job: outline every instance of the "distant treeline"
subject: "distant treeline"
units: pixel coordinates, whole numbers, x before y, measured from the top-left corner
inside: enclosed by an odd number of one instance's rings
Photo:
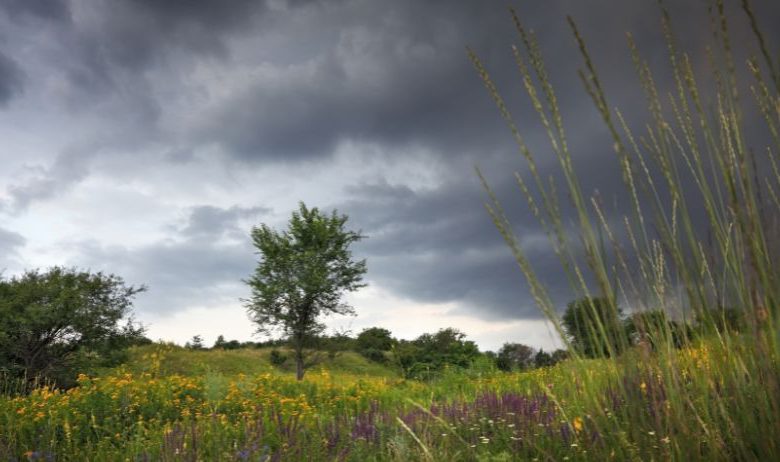
[[[506,343],[498,352],[486,351],[482,353],[474,342],[466,339],[466,335],[455,328],[445,328],[433,333],[425,333],[412,340],[396,339],[389,330],[379,327],[371,327],[363,330],[355,336],[343,332],[331,335],[323,335],[308,339],[308,349],[328,353],[331,357],[346,351],[353,351],[372,361],[396,368],[407,378],[423,379],[432,377],[446,367],[469,368],[478,363],[506,371],[523,370],[554,365],[568,356],[565,350],[557,350],[548,352],[519,343]],[[205,347],[201,336],[195,335],[184,347],[195,350],[220,349],[227,350],[245,348],[273,348],[270,360],[279,366],[287,360],[284,350],[290,348],[290,342],[285,339],[274,339],[260,342],[228,340],[221,334],[210,348]]]
[[[445,367],[470,368],[476,365],[492,367],[505,371],[519,371],[552,366],[570,356],[569,350],[559,349],[552,351],[537,349],[522,343],[506,343],[497,351],[483,351],[462,332],[454,328],[443,328],[434,333],[425,333],[412,340],[397,339],[387,328],[371,327],[354,336],[344,332],[307,339],[307,349],[328,353],[331,357],[345,351],[353,351],[372,361],[397,368],[404,377],[422,379],[432,378]],[[686,322],[672,320],[661,310],[652,310],[624,315],[621,310],[611,310],[602,298],[580,299],[569,304],[562,317],[562,323],[570,348],[585,357],[599,357],[619,354],[631,347],[656,348],[667,341],[673,348],[680,348],[701,334],[712,329],[737,331],[742,329],[741,312],[737,309],[719,308],[706,317],[707,321],[700,318]],[[210,349],[273,348],[271,359],[274,364],[281,365],[288,359],[284,351],[291,347],[287,339],[274,339],[260,342],[228,340],[221,334]],[[196,335],[184,347],[192,349],[206,349],[200,336]]]

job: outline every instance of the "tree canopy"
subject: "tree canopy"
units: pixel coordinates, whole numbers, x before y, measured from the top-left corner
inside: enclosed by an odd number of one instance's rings
[[[261,258],[253,275],[245,282],[251,287],[251,298],[245,301],[245,306],[261,334],[279,330],[289,338],[296,353],[298,379],[303,377],[304,369],[303,350],[307,342],[324,329],[319,317],[331,314],[354,314],[352,307],[342,301],[343,295],[366,285],[361,282],[366,269],[366,260],[354,261],[349,246],[365,237],[358,233],[345,228],[348,217],[334,211],[329,215],[321,213],[316,207],[309,209],[301,202],[297,211],[293,212],[287,230],[279,232],[264,224],[251,230],[251,238]]]
[[[569,303],[562,318],[562,322],[573,347],[583,354],[588,357],[605,357],[619,353],[627,346],[627,341],[621,318],[623,312],[617,307],[612,305],[607,298],[583,298]]]
[[[119,350],[131,343],[144,340],[143,328],[133,325],[130,316],[134,296],[146,288],[127,286],[119,276],[55,267],[45,272],[37,270],[28,271],[21,275],[0,281],[0,367],[14,375],[31,378],[40,377],[64,383],[71,379],[71,367],[80,355],[88,354],[94,357],[105,359],[115,356]],[[123,326],[119,323],[124,317],[129,321]]]
[[[464,333],[454,328],[444,328],[432,334],[426,333],[411,341],[401,341],[393,346],[393,359],[406,378],[429,378],[439,371],[446,365],[467,368],[480,354],[478,347],[473,341],[467,340]]]
[[[530,347],[521,343],[505,343],[497,353],[496,364],[498,368],[505,371],[520,370],[531,368],[534,363],[534,350]]]
[[[356,338],[356,350],[361,354],[367,358],[379,362],[384,362],[386,359],[385,352],[389,352],[397,342],[392,336],[391,332],[387,329],[379,327],[371,327],[363,330]]]

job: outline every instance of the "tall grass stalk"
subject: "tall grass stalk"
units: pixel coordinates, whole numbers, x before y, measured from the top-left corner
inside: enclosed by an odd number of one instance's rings
[[[515,11],[511,12],[521,45],[511,48],[524,89],[546,133],[566,195],[572,203],[575,233],[562,212],[556,182],[543,179],[535,153],[529,148],[511,112],[479,57],[469,49],[470,57],[511,132],[528,167],[515,177],[530,209],[548,237],[575,294],[590,300],[596,296],[605,299],[613,312],[624,306],[630,314],[661,309],[670,317],[688,325],[695,321],[705,335],[680,337],[669,322],[648,322],[640,328],[653,346],[630,348],[633,340],[622,334],[615,340],[592,303],[590,333],[604,344],[600,350],[617,365],[611,396],[589,378],[583,354],[569,340],[556,307],[525,252],[504,209],[482,173],[477,170],[488,196],[487,209],[525,276],[533,298],[583,366],[580,404],[606,442],[590,448],[592,458],[613,457],[623,460],[646,460],[667,456],[705,460],[780,460],[780,381],[779,356],[780,254],[777,247],[780,181],[777,154],[780,149],[780,78],[771,47],[748,0],[741,1],[743,16],[755,39],[755,53],[744,64],[736,63],[730,29],[736,18],[728,17],[723,0],[715,0],[708,9],[713,41],[708,50],[709,71],[696,73],[692,58],[678,45],[669,11],[659,3],[660,28],[668,50],[668,69],[673,77],[671,90],[663,90],[632,36],[627,36],[628,47],[646,103],[648,119],[643,129],[637,131],[618,108],[613,108],[582,34],[573,19],[567,18],[584,64],[578,75],[609,133],[626,192],[623,216],[609,217],[598,195],[585,192],[575,165],[576,146],[567,138],[562,110],[534,34],[525,29]],[[727,326],[725,307],[736,308],[746,327],[740,330]],[[682,363],[685,355],[708,359],[692,370]],[[607,402],[617,399],[627,404],[617,418]],[[763,121],[763,139],[748,139],[748,128],[755,134],[757,121]]]

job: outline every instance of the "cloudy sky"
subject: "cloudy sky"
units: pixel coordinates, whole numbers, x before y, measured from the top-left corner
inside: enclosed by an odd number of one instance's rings
[[[529,141],[545,159],[545,146],[522,94],[509,47],[517,41],[507,7],[516,6],[525,24],[537,33],[564,108],[565,122],[588,190],[617,191],[617,178],[605,132],[575,75],[580,62],[564,16],[572,14],[590,45],[610,94],[631,118],[639,118],[638,94],[624,33],[632,30],[649,63],[663,65],[664,52],[655,0],[541,1],[429,0],[0,0],[0,265],[6,277],[28,269],[64,265],[116,273],[130,283],[150,286],[136,301],[136,318],[148,326],[150,337],[182,342],[199,333],[210,343],[219,335],[248,341],[254,332],[239,299],[249,294],[243,281],[258,262],[248,237],[251,226],[264,223],[281,229],[298,202],[348,214],[349,224],[370,237],[353,248],[357,257],[368,259],[367,288],[348,297],[359,316],[330,319],[329,327],[357,332],[368,326],[384,326],[405,339],[448,326],[458,327],[488,350],[509,340],[550,348],[555,342],[529,296],[524,279],[482,205],[485,198],[473,169],[479,165],[513,214],[519,238],[563,302],[566,292],[547,244],[512,183],[512,171],[525,171],[508,131],[465,54],[467,45],[480,55],[517,112]],[[679,29],[685,48],[700,54],[709,31],[704,1],[675,2]],[[765,26],[778,23],[778,9],[771,1],[755,0]],[[737,40],[746,30],[742,16],[734,13]]]

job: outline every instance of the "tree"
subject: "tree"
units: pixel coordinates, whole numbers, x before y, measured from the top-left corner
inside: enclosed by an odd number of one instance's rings
[[[397,341],[392,336],[391,331],[379,327],[365,328],[357,337],[356,342],[356,351],[368,359],[382,363],[386,362],[387,358],[384,352],[389,352]]]
[[[551,354],[551,358],[552,364],[550,365],[554,365],[569,358],[570,355],[568,351],[563,349],[557,349]]]
[[[77,361],[85,358],[105,364],[112,359],[121,358],[117,355],[131,344],[145,342],[144,327],[134,325],[130,317],[134,296],[143,291],[145,287],[126,286],[123,280],[117,276],[58,267],[53,267],[47,271],[31,270],[10,279],[0,280],[0,362],[12,375],[53,380],[65,387],[75,376],[74,367]],[[120,321],[127,317],[127,324],[120,326]]]
[[[194,335],[191,340],[185,343],[185,348],[195,350],[200,350],[204,349],[204,345],[202,337],[199,335]]]
[[[395,343],[391,350],[391,357],[396,365],[400,368],[404,376],[408,378],[418,378],[427,379],[447,365],[465,368],[469,367],[475,359],[479,358],[480,353],[476,344],[472,341],[465,339],[466,335],[455,328],[444,328],[433,334],[426,333],[411,341],[402,340]]]
[[[533,362],[534,367],[538,368],[550,366],[554,365],[552,356],[548,353],[541,349],[540,348],[534,357]]]
[[[233,340],[227,341],[222,347],[223,349],[228,350],[235,350],[241,348],[242,348],[242,343],[237,340]]]
[[[252,292],[252,297],[244,302],[252,321],[257,324],[259,333],[269,333],[274,330],[279,330],[288,337],[295,356],[297,377],[300,381],[305,373],[304,348],[325,328],[319,321],[319,317],[334,314],[354,314],[352,307],[340,301],[344,294],[366,286],[360,282],[366,270],[365,260],[353,261],[349,245],[365,237],[359,233],[345,229],[347,215],[338,215],[335,210],[329,215],[322,214],[317,208],[308,209],[304,203],[300,203],[299,210],[293,213],[287,230],[279,233],[264,224],[252,229],[251,236],[261,258],[252,277],[246,281]]]
[[[561,321],[572,344],[579,352],[588,357],[607,357],[621,352],[625,347],[627,343],[625,332],[621,323],[621,310],[605,298],[584,298],[569,303]]]
[[[700,332],[712,332],[716,331],[721,333],[730,332],[739,332],[744,330],[747,321],[744,310],[732,307],[722,306],[718,306],[698,314],[695,320],[695,325]]]
[[[241,348],[242,346],[241,342],[234,340],[226,341],[224,335],[219,335],[216,340],[212,348],[213,349],[233,350]]]
[[[496,366],[500,369],[505,371],[522,370],[529,368],[533,365],[533,358],[534,350],[529,346],[519,343],[505,343],[499,351],[496,360]]]
[[[675,348],[680,348],[689,341],[692,335],[692,329],[686,323],[679,323],[668,318],[664,310],[650,310],[633,313],[625,322],[626,334],[632,345],[646,345],[655,349],[669,340]]]

